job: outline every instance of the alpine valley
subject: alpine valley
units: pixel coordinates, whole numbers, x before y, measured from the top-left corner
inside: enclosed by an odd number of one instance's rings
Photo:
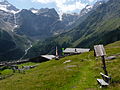
[[[45,8],[37,9],[33,8],[20,10],[8,2],[8,1],[4,0],[3,2],[0,2],[0,61],[11,60],[15,60],[27,58],[30,58],[38,56],[42,54],[49,54],[47,53],[54,54],[55,52],[55,47],[57,46],[59,50],[59,52],[61,52],[61,48],[72,47],[88,47],[92,48],[94,44],[104,44],[104,45],[120,40],[120,0],[101,0],[97,2],[93,5],[88,5],[77,14],[78,13],[63,13],[61,17],[54,8],[48,9],[50,8]]]

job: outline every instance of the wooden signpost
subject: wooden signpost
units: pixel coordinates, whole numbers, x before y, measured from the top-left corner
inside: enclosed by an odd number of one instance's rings
[[[95,45],[94,47],[95,53],[97,57],[100,56],[106,56],[106,53],[104,48],[103,45]]]
[[[95,56],[99,57],[97,56],[101,56],[102,57],[103,69],[105,73],[105,75],[109,76],[108,75],[108,71],[107,73],[105,60],[106,53],[104,48],[103,45],[96,45],[94,46]]]
[[[59,60],[58,49],[56,45],[56,55],[55,59],[58,60]]]

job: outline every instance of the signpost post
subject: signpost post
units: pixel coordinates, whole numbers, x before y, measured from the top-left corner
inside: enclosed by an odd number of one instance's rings
[[[56,45],[56,55],[55,59],[58,60],[59,60],[58,49]]]
[[[62,54],[64,57],[64,51],[63,53],[64,49],[63,47],[62,50]]]
[[[104,48],[103,45],[96,45],[94,46],[95,54],[97,57],[100,56],[102,57],[103,69],[105,73],[105,75],[109,76],[108,75],[108,71],[107,73],[105,60],[106,53]]]
[[[56,56],[58,56],[58,49],[56,45]]]

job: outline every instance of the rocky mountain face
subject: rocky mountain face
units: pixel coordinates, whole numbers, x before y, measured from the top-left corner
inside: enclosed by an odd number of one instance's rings
[[[13,31],[16,26],[16,18],[15,14],[19,12],[19,9],[18,9],[7,1],[5,0],[2,2],[0,2],[0,21],[1,25],[0,23],[0,28],[4,30]]]
[[[29,46],[27,38],[16,34],[15,32],[14,34],[14,29],[15,29],[17,25],[16,24],[16,18],[15,14],[19,12],[19,9],[18,9],[7,1],[5,0],[2,2],[0,2],[0,61],[3,60],[14,60],[18,59],[23,55],[25,51],[24,50]]]
[[[18,22],[20,26],[20,27],[16,29],[16,33],[21,35],[25,35],[36,39],[44,38],[48,37],[52,35],[51,28],[53,27],[51,27],[55,22],[59,21],[59,16],[55,10],[56,9],[47,9],[47,8],[43,10],[38,10],[38,13],[34,13],[30,10],[25,10],[25,9],[20,12],[16,14]]]
[[[50,37],[56,35],[60,34],[69,30],[74,27],[74,24],[79,17],[83,16],[87,13],[92,9],[92,6],[88,5],[83,9],[79,15],[75,13],[71,14],[65,13],[62,15],[62,20],[60,20],[60,18],[58,14],[55,9],[41,8],[43,9],[36,9],[32,8],[28,10],[26,9],[20,10],[18,9],[7,1],[5,0],[4,2],[0,2],[0,16],[2,20],[0,20],[1,24],[1,29],[10,30],[20,35],[24,35],[31,38],[35,40],[37,40]]]
[[[61,21],[59,17],[59,16],[55,9],[53,9],[43,8],[38,10],[38,9],[31,8],[30,10],[23,10],[16,14],[18,22],[20,26],[20,27],[15,30],[17,34],[24,35],[26,35],[32,38],[37,39],[45,38],[60,34],[61,33],[62,33],[70,29],[71,24],[75,23],[74,22],[78,17],[78,15],[76,14],[63,14],[62,19]]]
[[[94,8],[89,11],[90,12],[83,16],[82,16],[78,19],[76,27],[75,27],[71,30],[67,32],[52,38],[45,40],[47,41],[39,42],[29,51],[28,56],[32,56],[33,57],[38,55],[39,54],[44,53],[44,54],[48,53],[48,52],[53,54],[55,49],[55,46],[58,46],[59,48],[74,47],[87,47],[91,48],[96,44],[103,44],[105,45],[111,43],[115,41],[120,40],[120,0],[109,0],[109,1],[98,4],[97,3],[97,8],[96,6],[92,6],[96,8]],[[34,53],[34,51],[39,51],[39,53]],[[47,47],[47,52],[45,52],[45,51]]]
[[[87,47],[91,46],[95,44],[101,43],[106,44],[113,42],[120,39],[120,37],[117,35],[120,35],[119,27],[120,27],[119,21],[120,17],[119,18],[120,12],[120,1],[118,0],[108,0],[110,1],[99,3],[101,4],[97,4],[97,8],[95,5],[96,8],[92,9],[85,19],[78,25],[72,30],[63,35],[59,36],[59,40],[64,38],[68,38],[67,39],[63,44],[67,42],[69,46],[74,47]],[[114,32],[114,37],[112,33]]]
[[[86,7],[81,10],[80,15],[81,16],[83,16],[89,12],[93,9],[93,6],[91,5],[87,5]]]
[[[12,12],[16,12],[20,9],[18,9],[7,1],[7,0],[2,1],[4,2],[0,2],[0,10],[4,10],[3,11],[14,13]]]
[[[1,23],[0,27],[1,29],[11,31],[16,33],[20,35],[24,35],[28,37],[33,38],[35,40],[46,38],[62,33],[71,28],[70,25],[76,20],[78,16],[75,14],[73,15],[72,13],[71,15],[69,14],[63,15],[63,20],[61,21],[58,14],[54,8],[50,9],[46,8],[38,9],[31,8],[30,10],[25,9],[21,10],[18,9],[7,1],[5,0],[4,2],[0,2],[0,23]]]

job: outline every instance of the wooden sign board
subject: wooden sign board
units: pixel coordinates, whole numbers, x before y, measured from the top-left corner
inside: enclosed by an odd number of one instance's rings
[[[105,50],[103,46],[104,45],[96,45],[94,46],[95,54],[97,57],[100,56],[105,56],[106,54]]]

